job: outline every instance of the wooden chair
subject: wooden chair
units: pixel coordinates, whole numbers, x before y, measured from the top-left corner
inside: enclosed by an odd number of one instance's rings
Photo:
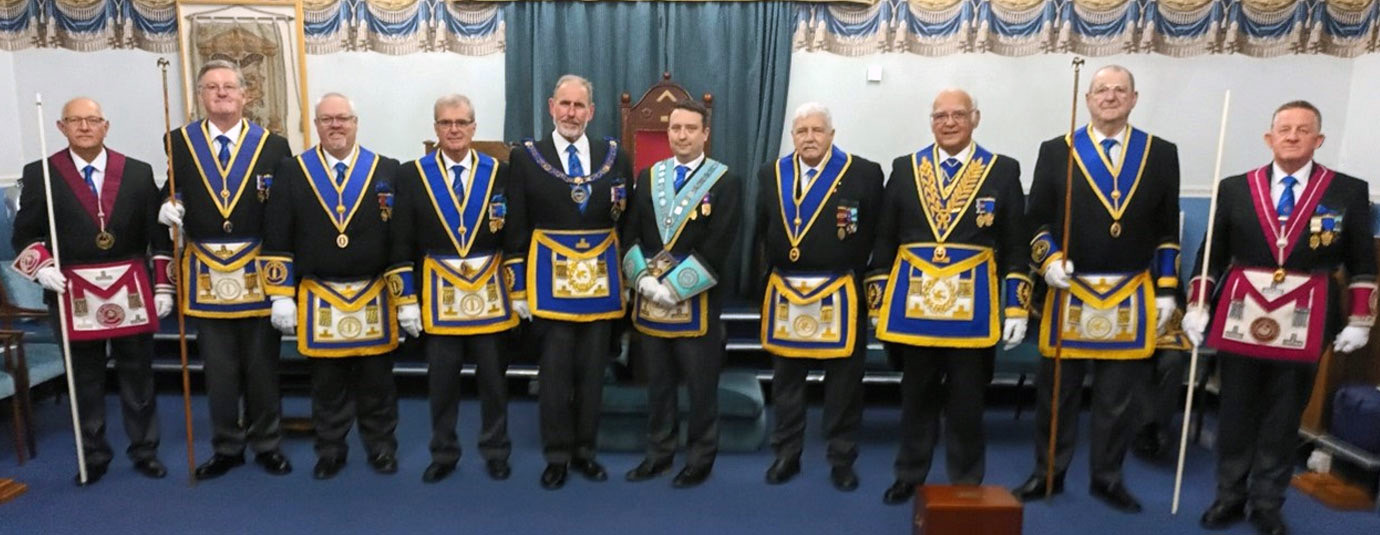
[[[651,86],[634,105],[628,92],[621,93],[620,106],[621,140],[625,148],[631,155],[635,174],[657,162],[672,156],[666,133],[670,113],[678,101],[691,100],[691,96],[685,88],[671,81],[671,73],[665,72],[659,82]],[[712,117],[713,96],[706,92],[700,101],[709,112],[706,122]],[[709,142],[705,152],[709,152]]]
[[[18,463],[22,466],[29,457],[36,456],[36,440],[33,434],[29,368],[24,341],[25,331],[13,329],[14,322],[18,320],[42,320],[48,316],[48,311],[17,306],[10,301],[4,286],[0,283],[0,353],[4,360],[0,364],[0,375],[4,375],[12,385],[13,395],[10,401],[12,426],[12,431]],[[0,269],[8,269],[7,265]]]

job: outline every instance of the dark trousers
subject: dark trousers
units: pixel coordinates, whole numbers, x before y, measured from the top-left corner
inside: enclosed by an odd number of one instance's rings
[[[507,460],[512,449],[507,430],[507,408],[508,398],[506,374],[509,359],[499,350],[503,333],[464,336],[426,335],[423,339],[423,349],[428,365],[428,383],[432,432],[430,447],[432,462],[453,465],[458,462],[462,451],[456,431],[461,390],[461,371],[465,360],[469,360],[476,365],[476,380],[481,409],[481,427],[478,440],[480,454],[487,460]]]
[[[609,361],[608,349],[611,321],[575,322],[540,319],[534,320],[535,335],[542,341],[538,376],[540,421],[544,457],[548,463],[567,463],[573,458],[594,459],[605,370]]]
[[[346,458],[348,450],[346,439],[354,420],[358,419],[361,439],[370,458],[383,454],[395,455],[397,443],[394,433],[398,423],[398,410],[396,388],[392,372],[393,362],[391,353],[374,356],[311,358],[312,404],[312,420],[315,433],[315,451],[320,458]]]
[[[1122,482],[1122,465],[1132,437],[1137,417],[1135,406],[1153,368],[1151,360],[1146,358],[1123,360],[1101,359],[1063,359],[1059,397],[1059,426],[1053,463],[1056,477],[1062,478],[1070,463],[1077,440],[1082,387],[1086,375],[1092,374],[1090,462],[1092,483],[1110,485]],[[1051,402],[1054,374],[1054,359],[1042,358],[1037,381],[1036,471],[1034,475],[1043,476],[1049,465],[1048,452],[1052,412]]]
[[[197,346],[204,363],[204,373],[213,431],[212,443],[215,454],[242,456],[247,442],[257,454],[279,450],[281,438],[281,402],[278,373],[281,333],[272,327],[267,317],[232,319],[198,319]],[[246,427],[240,427],[241,400]]]
[[[1158,441],[1170,436],[1175,415],[1179,412],[1180,402],[1183,398],[1183,381],[1187,359],[1184,351],[1175,349],[1158,349],[1152,357],[1153,369],[1147,385],[1142,391],[1143,396],[1139,402],[1140,419],[1137,425],[1141,433],[1155,433]]]
[[[985,469],[985,440],[982,423],[985,387],[989,380],[986,371],[986,360],[995,353],[994,348],[973,349],[920,347],[896,345],[904,360],[902,383],[901,440],[895,463],[896,480],[923,485],[930,470],[933,452],[940,430],[940,412],[943,407],[947,473],[952,484],[975,485],[982,483]]]
[[[86,465],[93,466],[109,464],[113,456],[112,449],[105,436],[105,374],[108,355],[114,358],[123,418],[123,425],[130,444],[125,452],[132,461],[156,458],[160,440],[156,409],[156,390],[151,364],[153,352],[152,334],[143,334],[105,340],[70,343],[77,406]]]
[[[1217,436],[1218,461],[1217,472],[1217,499],[1230,504],[1249,502],[1254,511],[1276,511],[1282,506],[1291,475],[1301,416],[1311,394],[1317,364],[1274,361],[1223,353],[1219,355],[1221,384],[1219,430]]]
[[[711,321],[706,335],[683,338],[665,338],[639,333],[648,378],[649,420],[647,459],[657,463],[668,462],[673,458],[679,433],[678,384],[684,381],[689,399],[689,412],[686,465],[690,467],[710,467],[714,463],[718,448],[718,386],[724,351],[722,326],[717,320]]]
[[[805,424],[806,377],[810,369],[817,365],[825,371],[825,392],[823,426],[828,445],[827,458],[832,466],[851,466],[858,454],[857,433],[862,418],[863,392],[861,383],[865,366],[866,338],[859,335],[852,354],[848,357],[828,359],[773,357],[772,399],[775,411],[775,426],[770,439],[777,459],[798,459],[802,453]]]

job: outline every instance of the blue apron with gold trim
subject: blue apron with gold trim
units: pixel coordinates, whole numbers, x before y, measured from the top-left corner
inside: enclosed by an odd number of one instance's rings
[[[633,324],[635,329],[644,334],[666,338],[703,336],[708,330],[708,292],[706,291],[668,307],[645,298],[638,292],[633,292]],[[678,263],[685,260],[690,255],[675,255],[663,253],[648,261],[646,269],[649,275],[660,279]]]
[[[624,312],[623,285],[618,254],[618,240],[614,229],[582,230],[555,230],[535,229],[532,234],[527,263],[527,300],[533,316],[548,319],[585,322],[622,317]]]
[[[485,334],[504,331],[516,325],[520,320],[511,307],[507,286],[501,275],[502,256],[498,254],[484,254],[462,257],[455,255],[427,254],[422,262],[422,288],[423,330],[429,334],[452,335],[468,335]]]
[[[388,300],[384,278],[365,279],[348,281],[328,281],[308,277],[299,284],[298,302],[297,350],[303,355],[310,357],[345,357],[382,355],[398,347],[398,331],[393,309]]]
[[[1046,356],[1053,356],[1055,344],[1055,323],[1062,327],[1063,357],[1119,360],[1146,358],[1153,353],[1156,341],[1157,310],[1154,304],[1154,291],[1150,272],[1146,271],[1126,273],[1077,274],[1072,278],[1070,291],[1051,289],[1045,301],[1038,348]],[[1055,322],[1054,310],[1056,299],[1063,301],[1063,319]]]
[[[890,281],[882,298],[881,312],[876,330],[877,338],[884,341],[936,347],[991,347],[999,338],[995,265],[994,253],[991,248],[954,244],[917,243],[901,245],[890,275]]]
[[[800,272],[786,273],[774,271],[770,274],[762,307],[761,336],[763,349],[777,356],[799,358],[841,358],[851,356],[857,341],[858,299],[855,279],[852,273],[816,273]]]
[[[261,246],[259,240],[215,240],[189,241],[179,282],[191,285],[183,287],[182,309],[185,315],[202,318],[229,318],[262,317],[270,315],[271,306],[266,296],[256,259]]]

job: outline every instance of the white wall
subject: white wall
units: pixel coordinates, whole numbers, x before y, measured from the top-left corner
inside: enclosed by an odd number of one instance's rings
[[[21,138],[17,129],[13,126],[20,116],[17,109],[16,94],[13,73],[12,56],[6,52],[0,52],[0,126],[0,144],[0,177],[18,175],[23,164],[25,155]]]
[[[934,94],[948,86],[962,87],[978,98],[983,117],[975,138],[987,148],[1017,158],[1022,164],[1023,182],[1028,186],[1040,142],[1067,131],[1073,72],[1067,55],[1043,55],[1020,58],[962,55],[932,58],[906,54],[891,54],[849,59],[827,53],[794,53],[786,120],[782,135],[782,155],[792,150],[788,130],[794,108],[807,101],[818,101],[832,108],[838,146],[889,166],[892,159],[932,143],[928,117]],[[1355,169],[1352,174],[1375,175],[1375,147],[1380,146],[1380,133],[1373,127],[1380,105],[1361,95],[1361,89],[1380,77],[1380,56],[1362,58],[1369,77],[1352,76],[1352,61],[1324,56],[1294,56],[1265,60],[1236,56],[1177,58],[1155,55],[1090,58],[1082,73],[1079,94],[1084,93],[1093,70],[1108,63],[1123,64],[1135,74],[1140,100],[1131,117],[1132,124],[1178,144],[1185,192],[1206,194],[1213,169],[1224,89],[1233,91],[1222,173],[1231,175],[1268,162],[1270,154],[1261,139],[1274,108],[1286,101],[1304,97],[1322,108],[1327,132],[1339,137],[1320,149],[1318,159],[1345,167],[1351,162],[1339,159],[1339,149],[1345,144],[1370,158],[1371,170]],[[865,82],[869,65],[882,66],[884,75],[881,83]],[[1087,123],[1087,114],[1080,96],[1078,123]],[[1351,107],[1367,108],[1359,115]]]
[[[1349,119],[1344,130],[1337,127],[1334,118],[1341,114],[1325,115],[1324,131],[1333,135],[1325,142],[1338,150],[1340,154],[1338,161],[1339,168],[1347,173],[1364,178],[1372,183],[1371,193],[1373,197],[1380,193],[1380,129],[1375,125],[1380,118],[1380,96],[1377,90],[1380,79],[1380,55],[1373,54],[1353,59],[1353,74],[1350,86],[1350,100],[1346,113]]]

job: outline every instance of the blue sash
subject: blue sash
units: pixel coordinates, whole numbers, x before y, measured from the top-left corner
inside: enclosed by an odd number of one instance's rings
[[[348,357],[381,355],[398,347],[398,332],[393,310],[385,290],[386,284],[382,278],[343,282],[322,281],[306,277],[299,286],[298,303],[297,348],[302,355],[309,357]]]
[[[782,223],[792,247],[796,248],[810,229],[834,191],[834,185],[847,171],[851,165],[852,156],[833,145],[819,173],[801,199],[795,198],[795,183],[802,178],[798,158],[793,153],[779,159],[776,168],[777,193],[782,211]],[[797,252],[791,256],[799,256]]]
[[[1075,274],[1068,291],[1050,289],[1044,304],[1039,340],[1039,350],[1046,356],[1053,356],[1055,344],[1055,323],[1062,327],[1063,358],[1122,359],[1148,358],[1153,352],[1157,336],[1155,331],[1157,311],[1153,303],[1154,293],[1150,273],[1146,271],[1126,273]],[[1056,322],[1054,311],[1057,300],[1064,300],[1063,319]]]
[[[500,275],[501,255],[477,255],[467,260],[484,260],[480,267],[472,269],[463,267],[465,258],[453,255],[427,254],[422,263],[422,294],[423,328],[428,334],[455,335],[471,335],[501,332],[516,325],[520,320],[511,307],[508,289]]]
[[[1072,141],[1075,160],[1092,189],[1105,208],[1115,221],[1119,221],[1137,190],[1146,163],[1152,135],[1131,127],[1118,162],[1112,162],[1101,145],[1092,140],[1090,125],[1076,131]]]
[[[995,265],[993,250],[983,247],[951,244],[946,246],[932,243],[902,244],[896,257],[883,298],[876,333],[879,340],[919,346],[973,348],[994,346],[999,336]],[[937,248],[944,248],[947,262],[942,264],[932,263]]]
[[[256,258],[261,247],[258,240],[206,240],[189,242],[187,253],[183,255],[183,266],[179,282],[191,285],[183,287],[182,310],[188,316],[204,318],[236,318],[269,316],[271,307],[261,280]]]
[[[439,150],[417,160],[417,166],[435,213],[445,227],[457,254],[467,256],[480,229],[483,218],[488,211],[488,206],[498,167],[497,160],[487,155],[471,151],[475,159],[469,167],[471,177],[463,203],[456,198],[446,171],[441,168],[441,155]]]
[[[340,185],[336,184],[334,172],[326,167],[322,150],[319,146],[314,150],[308,150],[296,158],[317,199],[338,232],[343,234],[361,204],[378,161],[378,157],[372,152],[358,146],[356,155],[348,165],[344,184]]]
[[[623,286],[618,255],[618,242],[616,233],[611,229],[561,231],[537,229],[532,234],[527,263],[527,300],[533,316],[549,319],[584,322],[622,317],[624,313]]]
[[[268,137],[268,131],[255,123],[243,120],[240,136],[234,143],[234,149],[227,167],[222,168],[213,150],[206,121],[201,119],[185,126],[180,130],[193,156],[195,166],[212,200],[222,217],[228,219],[236,206],[248,182],[247,178],[254,169],[261,150]]]
[[[852,355],[857,337],[858,300],[855,280],[851,273],[782,273],[774,270],[770,275],[762,307],[761,338],[763,348],[774,355],[791,358],[844,358]]]

